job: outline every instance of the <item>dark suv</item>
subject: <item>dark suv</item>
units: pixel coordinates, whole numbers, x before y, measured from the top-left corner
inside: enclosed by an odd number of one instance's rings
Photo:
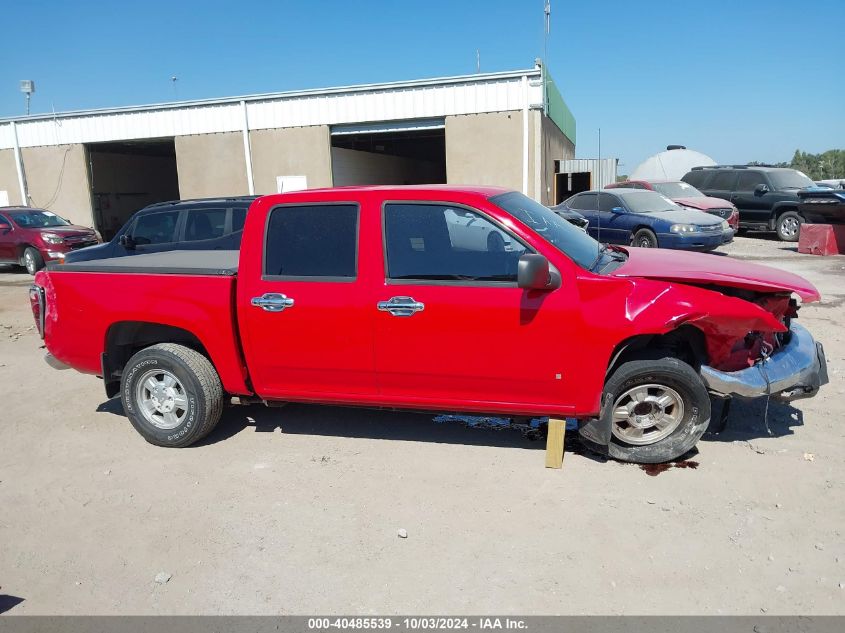
[[[798,192],[816,185],[802,172],[793,169],[749,165],[745,166],[729,166],[695,167],[681,179],[709,196],[726,199],[739,209],[739,228],[761,230],[775,230],[782,241],[797,242],[801,223],[809,220],[799,210],[800,199]]]
[[[241,197],[201,199],[158,203],[147,206],[135,213],[110,242],[97,246],[74,251],[65,255],[65,263],[86,261],[173,250],[238,250],[248,207],[257,196],[243,196]]]

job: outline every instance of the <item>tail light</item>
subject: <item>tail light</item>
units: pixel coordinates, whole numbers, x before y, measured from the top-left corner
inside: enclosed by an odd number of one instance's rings
[[[44,327],[46,306],[45,293],[43,288],[37,285],[32,285],[29,290],[29,295],[32,313],[35,320],[40,337],[44,339]]]

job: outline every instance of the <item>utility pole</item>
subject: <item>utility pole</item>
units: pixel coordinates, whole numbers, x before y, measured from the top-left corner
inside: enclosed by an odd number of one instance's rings
[[[29,116],[30,114],[30,104],[31,96],[35,91],[35,84],[33,80],[20,80],[20,90],[25,94],[26,108],[26,115]]]
[[[544,33],[543,56],[542,71],[543,91],[544,113],[548,115],[548,93],[547,89],[548,77],[548,67],[547,56],[548,38],[550,31],[550,16],[551,12],[550,5],[550,0],[545,0],[544,7]]]
[[[598,169],[599,179],[598,186],[595,188],[599,189],[603,188],[602,181],[603,171],[603,167],[601,155],[601,130],[602,129],[598,128]]]
[[[476,72],[480,74],[480,49],[476,49],[476,56],[477,68]]]

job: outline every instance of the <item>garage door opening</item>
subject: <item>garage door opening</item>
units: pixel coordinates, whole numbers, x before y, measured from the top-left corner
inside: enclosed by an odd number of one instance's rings
[[[445,127],[442,120],[434,121],[399,123],[372,126],[338,126],[332,129],[331,149],[333,186],[384,184],[425,184],[446,183]]]
[[[95,226],[106,240],[111,239],[134,212],[151,203],[179,199],[179,187],[174,139],[159,139],[149,141],[88,144],[87,148]]]
[[[572,172],[570,173],[556,173],[554,185],[554,205],[559,204],[574,194],[590,190],[592,186],[592,172]]]

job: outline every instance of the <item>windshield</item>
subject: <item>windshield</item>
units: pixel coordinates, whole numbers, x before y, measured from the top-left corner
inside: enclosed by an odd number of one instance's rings
[[[36,228],[66,226],[70,223],[49,211],[39,210],[31,210],[33,211],[11,213],[10,215],[15,224],[22,228]]]
[[[773,171],[769,173],[770,178],[775,189],[801,189],[815,186],[814,182],[802,172],[795,170],[785,170],[781,171]]]
[[[664,182],[662,183],[651,183],[654,190],[671,199],[682,198],[705,197],[704,194],[690,184],[683,182]]]
[[[527,226],[583,268],[589,269],[595,261],[599,251],[599,244],[591,237],[546,207],[518,192],[510,192],[490,197],[491,201]]]
[[[627,206],[630,211],[634,213],[651,213],[678,210],[677,205],[660,193],[655,191],[635,190],[636,193],[620,196]]]

